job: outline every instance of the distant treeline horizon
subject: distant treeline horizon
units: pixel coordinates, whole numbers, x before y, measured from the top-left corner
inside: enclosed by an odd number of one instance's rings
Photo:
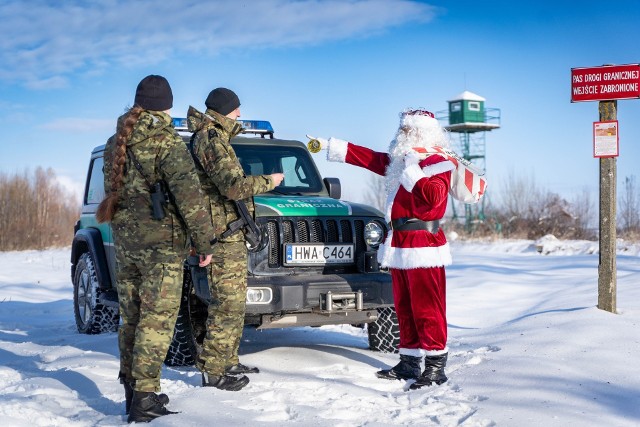
[[[450,202],[450,206],[442,224],[445,233],[455,232],[461,237],[525,238],[534,240],[550,234],[560,239],[575,239],[598,240],[598,211],[596,198],[586,189],[569,201],[557,194],[537,187],[532,178],[517,177],[512,174],[503,185],[488,190],[488,195],[483,204],[471,205]],[[76,195],[59,182],[53,170],[38,167],[31,173],[27,170],[21,173],[7,174],[0,171],[0,251],[10,251],[70,246],[72,241],[74,225],[79,218],[81,205]],[[617,237],[631,241],[640,241],[640,198],[635,176],[624,178],[624,185],[617,191]],[[374,177],[369,183],[365,198],[367,202],[383,211],[386,200],[386,191],[383,178]]]
[[[0,251],[5,251],[35,249],[44,249],[54,247],[62,247],[70,245],[73,238],[73,228],[80,215],[80,204],[76,196],[63,187],[58,181],[54,172],[51,168],[45,169],[39,166],[32,174],[27,171],[11,175],[0,172]]]

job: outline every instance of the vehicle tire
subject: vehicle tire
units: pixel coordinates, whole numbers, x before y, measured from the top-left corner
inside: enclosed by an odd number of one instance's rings
[[[90,253],[86,252],[79,257],[76,267],[73,279],[74,295],[74,311],[77,328],[80,333],[89,334],[97,334],[105,332],[114,332],[117,330],[119,321],[119,314],[116,308],[104,305],[99,302],[99,297],[103,291],[100,289],[93,258]]]
[[[369,340],[369,347],[371,350],[389,353],[398,353],[398,349],[400,340],[399,327],[397,316],[394,307],[378,308],[378,316],[377,320],[367,325],[367,329]]]
[[[166,356],[164,363],[168,366],[191,366],[195,364],[195,361],[206,332],[207,306],[193,295],[191,277],[188,268],[185,268],[183,275],[183,290],[179,312],[174,330],[173,338]]]

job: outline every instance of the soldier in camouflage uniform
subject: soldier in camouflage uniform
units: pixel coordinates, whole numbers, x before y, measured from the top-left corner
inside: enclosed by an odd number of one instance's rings
[[[126,408],[129,422],[149,421],[154,418],[171,413],[165,407],[169,399],[165,394],[159,394],[161,367],[171,341],[181,299],[183,263],[188,253],[190,239],[197,252],[201,254],[201,266],[210,262],[215,234],[190,153],[173,127],[168,111],[172,106],[173,97],[170,86],[164,77],[152,75],[142,80],[137,88],[134,107],[118,119],[117,134],[110,138],[105,149],[105,186],[108,195],[98,208],[96,216],[99,222],[111,221],[116,252],[117,270],[116,277],[120,311],[122,323],[119,329],[120,379],[125,386]],[[170,200],[159,211],[152,208],[151,187],[158,182],[163,182]]]
[[[239,231],[225,238],[220,238],[230,222],[239,218],[233,200],[243,200],[251,214],[254,209],[252,196],[272,190],[282,181],[284,175],[280,173],[268,175],[246,176],[230,143],[232,138],[241,132],[242,126],[236,120],[240,115],[240,103],[236,94],[227,88],[217,88],[210,93],[206,101],[207,111],[203,114],[191,106],[188,112],[188,129],[194,133],[192,149],[203,188],[210,199],[212,218],[218,242],[215,247],[210,270],[212,301],[208,308],[207,331],[196,365],[203,372],[203,386],[211,386],[226,390],[239,390],[250,381],[244,373],[258,373],[258,369],[245,366],[239,362],[238,351],[244,323],[247,280],[247,250],[243,233]]]

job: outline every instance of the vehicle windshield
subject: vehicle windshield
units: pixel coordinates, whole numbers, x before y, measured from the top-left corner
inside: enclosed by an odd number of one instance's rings
[[[281,184],[272,191],[277,193],[291,195],[313,193],[320,193],[324,187],[313,162],[310,158],[308,151],[300,147],[288,146],[279,146],[232,144],[235,152],[244,170],[247,175],[260,175],[280,172],[284,173],[285,177]]]

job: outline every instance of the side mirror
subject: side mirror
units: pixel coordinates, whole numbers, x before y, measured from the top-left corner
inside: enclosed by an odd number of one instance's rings
[[[329,196],[334,199],[340,199],[341,195],[341,184],[339,178],[324,178],[323,181],[329,193]]]

